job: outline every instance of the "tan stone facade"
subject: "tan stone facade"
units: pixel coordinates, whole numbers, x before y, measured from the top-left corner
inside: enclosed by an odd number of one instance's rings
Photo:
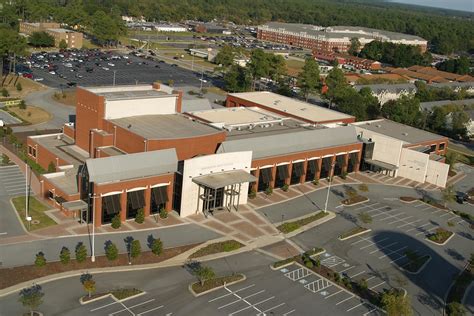
[[[61,28],[60,23],[42,23],[44,22],[36,23],[31,23],[21,21],[19,29],[20,33],[23,33],[27,35],[30,35],[35,32],[39,32],[43,31],[54,37],[55,42],[55,46],[58,47],[60,43],[63,39],[66,43],[68,48],[82,48],[83,44],[83,33],[78,32],[65,29]]]

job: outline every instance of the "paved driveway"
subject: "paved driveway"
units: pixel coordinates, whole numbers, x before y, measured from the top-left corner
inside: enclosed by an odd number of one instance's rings
[[[0,238],[16,236],[26,234],[22,227],[16,214],[10,202],[11,197],[19,195],[24,195],[25,191],[25,180],[17,165],[12,165],[14,166],[0,167]]]
[[[0,121],[1,119],[4,123],[5,124],[16,124],[21,123],[21,120],[18,119],[14,117],[8,113],[0,109]]]

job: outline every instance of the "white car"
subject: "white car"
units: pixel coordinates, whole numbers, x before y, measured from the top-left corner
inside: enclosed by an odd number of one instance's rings
[[[108,65],[112,67],[115,66],[113,63],[108,63]]]
[[[33,80],[38,82],[39,81],[43,81],[44,79],[40,77],[38,78],[34,78]]]
[[[102,67],[102,69],[108,71],[110,69],[106,67]]]
[[[57,73],[54,71],[50,71],[49,74],[55,75]]]

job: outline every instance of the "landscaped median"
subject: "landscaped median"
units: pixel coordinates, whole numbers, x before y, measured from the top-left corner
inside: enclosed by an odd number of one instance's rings
[[[213,278],[202,282],[196,282],[192,284],[189,289],[194,296],[200,296],[219,289],[225,286],[234,284],[245,280],[246,279],[245,275],[241,274],[235,274],[233,275]]]
[[[431,256],[427,255],[421,256],[419,255],[415,252],[411,250],[407,250],[406,252],[405,250],[405,255],[408,259],[409,261],[401,267],[401,269],[411,274],[418,274],[428,263],[431,259]]]
[[[359,226],[356,227],[348,231],[341,234],[338,238],[342,241],[358,236],[371,231],[371,229]]]
[[[235,240],[228,240],[226,241],[218,242],[210,244],[198,250],[188,257],[192,259],[202,257],[219,253],[227,252],[231,252],[236,250],[239,249],[244,246],[244,245],[239,242]]]
[[[427,240],[438,245],[445,245],[454,235],[454,233],[445,229],[440,227],[441,228],[437,228],[435,232],[433,233],[428,234],[426,238]]]
[[[328,220],[334,217],[334,214],[329,212],[319,211],[318,213],[305,217],[299,218],[295,220],[285,222],[278,225],[277,228],[279,231],[285,234],[293,233],[302,228],[311,224],[317,224],[316,222],[324,219],[324,221]]]
[[[52,226],[57,224],[54,220],[45,213],[49,208],[34,197],[30,196],[28,200],[28,215],[33,219],[29,225],[26,219],[25,209],[26,205],[25,196],[20,196],[11,199],[12,203],[16,210],[25,228],[30,231]]]

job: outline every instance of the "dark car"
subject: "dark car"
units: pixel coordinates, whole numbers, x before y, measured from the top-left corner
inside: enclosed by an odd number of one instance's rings
[[[467,194],[463,192],[458,192],[456,195],[456,199],[457,203],[462,204],[467,201],[469,200],[469,198]]]
[[[178,67],[178,65],[176,64],[172,64],[171,67]]]

